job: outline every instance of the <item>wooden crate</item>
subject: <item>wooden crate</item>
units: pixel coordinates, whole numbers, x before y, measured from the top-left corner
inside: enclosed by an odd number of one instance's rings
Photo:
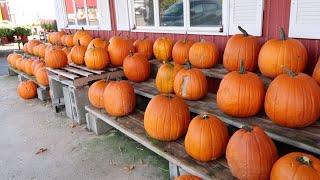
[[[49,84],[51,91],[52,104],[57,112],[65,107],[66,113],[67,116],[75,121],[80,124],[85,123],[85,113],[84,106],[89,104],[87,93],[89,88],[90,83],[100,79],[104,79],[108,78],[113,79],[123,76],[123,71],[117,68],[108,68],[104,71],[92,70],[85,67],[73,64],[71,64],[66,67],[59,69],[53,69],[47,67],[49,79]]]

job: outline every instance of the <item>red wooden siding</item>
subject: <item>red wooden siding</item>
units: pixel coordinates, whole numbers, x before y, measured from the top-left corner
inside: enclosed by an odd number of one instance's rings
[[[8,9],[7,5],[4,3],[0,3],[0,6],[3,20],[10,20],[9,16]]]
[[[278,37],[279,27],[283,27],[288,34],[290,12],[290,8],[291,0],[265,0],[264,10],[263,27],[263,34],[260,38],[262,44],[269,39]],[[316,63],[320,53],[319,48],[320,44],[320,40],[304,39],[299,40],[304,44],[308,51],[309,61],[307,71],[310,75],[311,74]],[[94,37],[101,37],[107,39],[119,33],[116,29],[116,23],[114,3],[115,0],[109,0],[110,6],[110,11],[112,26],[112,31],[91,31]],[[135,39],[144,37],[144,35],[154,39],[161,36],[169,36],[175,40],[183,38],[186,35],[177,34],[155,33],[141,33],[124,31],[121,33],[125,36],[127,35],[130,37]],[[219,48],[220,52],[220,63],[224,48],[229,36],[220,36],[198,35],[189,35],[190,39],[198,40],[200,37],[213,42],[217,44]]]

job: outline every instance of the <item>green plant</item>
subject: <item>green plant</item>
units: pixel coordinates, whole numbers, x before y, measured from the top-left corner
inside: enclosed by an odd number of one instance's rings
[[[18,36],[30,36],[31,34],[31,29],[30,28],[22,27],[15,27],[14,30],[14,34]]]
[[[0,38],[3,37],[10,37],[14,36],[14,30],[13,30],[9,28],[0,28]]]

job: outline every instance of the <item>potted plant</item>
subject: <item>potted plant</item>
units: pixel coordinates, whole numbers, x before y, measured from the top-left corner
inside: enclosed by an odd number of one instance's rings
[[[32,35],[31,34],[31,29],[22,27],[16,27],[15,29],[14,27],[15,34],[21,42],[27,42],[28,40],[28,36]]]
[[[12,29],[8,28],[1,28],[0,31],[0,35],[2,44],[6,44],[14,41],[14,31]]]

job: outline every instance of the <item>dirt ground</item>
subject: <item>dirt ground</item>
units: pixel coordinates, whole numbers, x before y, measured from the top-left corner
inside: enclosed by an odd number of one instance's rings
[[[97,136],[87,131],[84,126],[72,126],[72,121],[66,117],[64,113],[57,114],[52,110],[50,102],[42,102],[37,99],[25,101],[20,99],[16,93],[16,89],[18,82],[17,76],[0,76],[0,83],[0,175],[1,179],[75,179],[79,180],[92,179],[135,179],[139,180],[146,179],[168,179],[168,162],[117,131],[113,130],[102,136]],[[39,151],[42,147],[45,151],[43,152]],[[1,68],[5,67],[2,62]]]

